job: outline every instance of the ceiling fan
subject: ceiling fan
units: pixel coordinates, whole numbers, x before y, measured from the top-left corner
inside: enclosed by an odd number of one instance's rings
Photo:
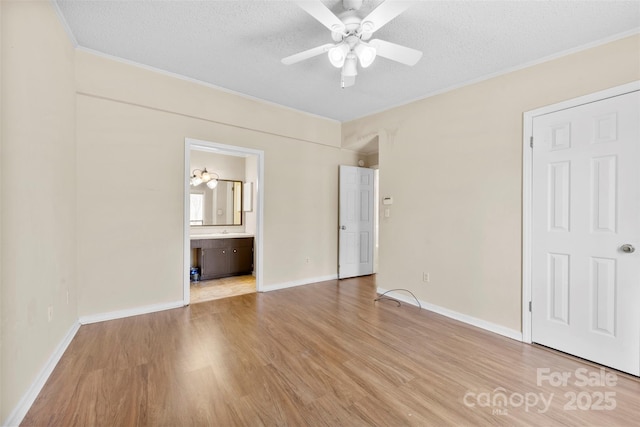
[[[336,68],[341,68],[341,88],[354,86],[359,61],[361,68],[367,68],[372,64],[377,56],[383,57],[406,65],[413,66],[419,61],[423,52],[379,39],[371,39],[373,33],[406,10],[411,4],[405,1],[386,0],[364,18],[358,17],[358,12],[364,0],[342,0],[344,11],[336,16],[319,0],[297,1],[299,6],[331,31],[331,35],[335,43],[330,43],[295,54],[282,59],[283,64],[290,65],[328,52],[329,62]]]

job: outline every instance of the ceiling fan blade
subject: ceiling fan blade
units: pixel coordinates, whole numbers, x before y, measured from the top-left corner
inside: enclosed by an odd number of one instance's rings
[[[423,54],[422,52],[417,50],[382,40],[378,39],[369,40],[369,45],[375,47],[377,56],[380,56],[406,65],[413,66],[420,60]]]
[[[281,62],[286,65],[290,65],[325,53],[335,45],[329,43],[327,44],[310,49],[304,51],[287,57],[282,59]]]
[[[330,30],[336,32],[342,33],[345,29],[344,23],[334,14],[319,0],[312,1],[308,0],[306,1],[301,1],[297,2],[298,6],[304,10],[313,17]]]
[[[404,1],[387,0],[382,3],[368,15],[362,19],[361,28],[363,33],[371,34],[376,31],[410,7],[412,3]]]

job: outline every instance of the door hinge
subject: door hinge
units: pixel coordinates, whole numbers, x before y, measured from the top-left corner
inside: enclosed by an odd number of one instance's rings
[[[528,308],[529,308],[529,312],[532,312],[532,301],[529,301]]]
[[[533,148],[533,136],[531,136],[530,139],[530,147]]]

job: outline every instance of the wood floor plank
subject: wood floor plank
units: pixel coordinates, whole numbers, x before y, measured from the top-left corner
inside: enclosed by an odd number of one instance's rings
[[[366,419],[358,415],[353,409],[353,405],[351,404],[345,406],[343,401],[340,401],[331,396],[327,395],[315,400],[306,406],[303,414],[305,426],[322,426],[331,427],[344,425],[345,420],[349,420],[349,427],[366,427],[371,425]]]
[[[640,381],[634,377],[538,346],[524,344],[406,304],[399,306],[393,301],[375,302],[375,276],[326,282],[265,293],[254,293],[204,302],[179,309],[82,326],[23,421],[23,426],[320,426],[529,425],[630,426],[640,420]],[[615,385],[592,384],[584,386],[575,382],[578,370],[594,375],[614,375]],[[565,385],[555,385],[539,379],[539,370],[572,377]],[[523,399],[535,396],[549,398],[549,405],[524,406]],[[592,407],[600,394],[607,393],[614,408]],[[571,409],[570,396],[580,396],[580,408]]]

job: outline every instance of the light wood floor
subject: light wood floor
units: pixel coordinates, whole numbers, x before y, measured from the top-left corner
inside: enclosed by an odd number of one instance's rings
[[[296,426],[590,425],[623,426],[637,425],[640,418],[640,382],[635,378],[606,369],[606,373],[616,376],[616,383],[583,387],[576,383],[577,368],[599,376],[599,367],[537,346],[523,344],[403,303],[400,307],[389,301],[374,303],[375,289],[374,277],[332,281],[265,293],[256,293],[216,300],[174,310],[82,326],[23,422],[28,426]],[[536,377],[539,368],[556,375],[571,374],[568,384],[554,386]],[[535,407],[524,408],[525,398],[532,403],[534,394],[552,402],[548,411],[540,401]],[[572,392],[578,401],[575,411],[570,408]],[[506,396],[506,404],[499,406],[497,396]]]
[[[256,279],[251,275],[237,276],[198,282],[196,283],[192,282],[190,286],[190,303],[193,304],[223,298],[241,295],[256,292]]]

